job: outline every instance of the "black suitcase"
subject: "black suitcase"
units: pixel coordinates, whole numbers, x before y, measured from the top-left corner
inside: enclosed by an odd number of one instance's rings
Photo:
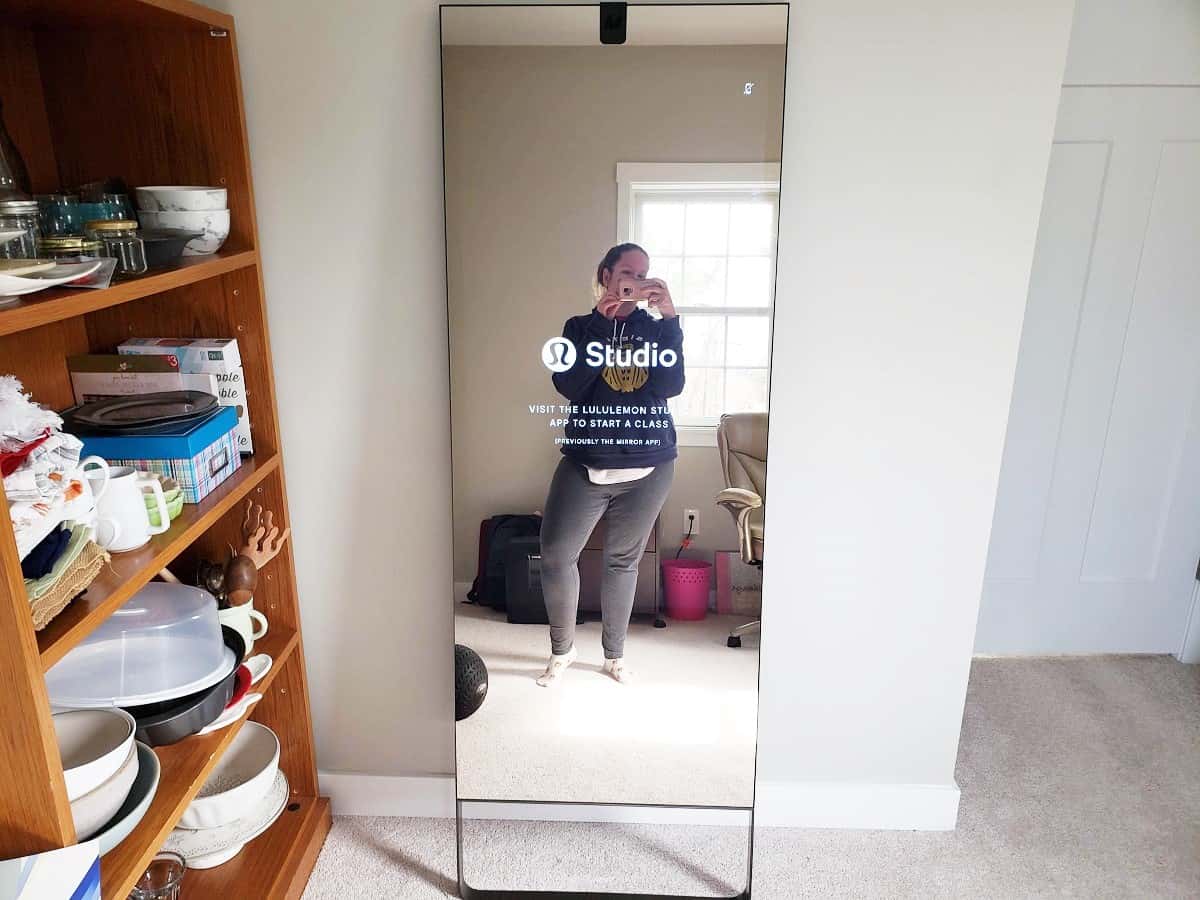
[[[535,536],[512,538],[505,560],[505,586],[507,621],[516,624],[548,624],[548,620],[541,583],[540,537]]]

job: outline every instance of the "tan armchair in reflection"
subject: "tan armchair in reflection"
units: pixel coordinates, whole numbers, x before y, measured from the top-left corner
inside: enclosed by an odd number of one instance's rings
[[[761,568],[763,559],[765,514],[767,413],[737,413],[722,415],[717,432],[717,441],[726,488],[716,496],[715,502],[729,511],[734,518],[738,533],[740,553],[744,562]],[[760,619],[733,629],[727,641],[729,647],[740,647],[742,636],[760,630]]]

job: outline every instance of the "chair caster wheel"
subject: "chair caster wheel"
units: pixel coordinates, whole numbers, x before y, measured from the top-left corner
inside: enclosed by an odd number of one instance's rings
[[[737,636],[730,636],[727,640],[727,646],[730,648],[738,648],[742,646],[742,642],[741,637]]]
[[[656,617],[654,623],[654,628],[663,628],[667,627],[667,623],[664,619],[660,617]]]

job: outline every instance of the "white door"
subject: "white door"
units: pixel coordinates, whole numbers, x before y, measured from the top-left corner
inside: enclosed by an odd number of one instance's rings
[[[1038,237],[996,507],[976,644],[979,653],[1179,652],[1189,619],[1200,546],[1200,88],[1103,88],[1063,89]]]

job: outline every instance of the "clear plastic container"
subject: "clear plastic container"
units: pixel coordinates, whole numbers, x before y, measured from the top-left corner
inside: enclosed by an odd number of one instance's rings
[[[202,691],[224,678],[237,662],[234,652],[224,644],[214,596],[196,587],[154,582],[143,588],[46,673],[46,682],[52,705],[60,707],[96,708],[113,706],[127,707],[172,700]]]

